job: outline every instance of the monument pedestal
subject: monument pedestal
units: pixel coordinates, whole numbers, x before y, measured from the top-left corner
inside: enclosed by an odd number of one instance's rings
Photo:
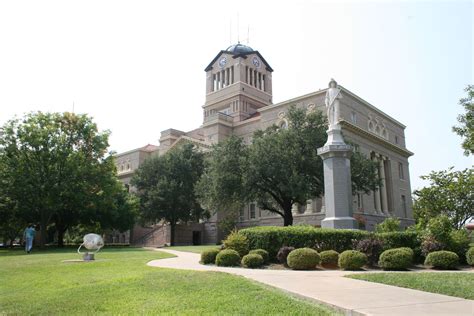
[[[326,216],[321,222],[321,226],[327,228],[334,228],[353,229],[357,228],[355,219],[352,216],[352,196],[350,166],[350,159],[352,152],[352,147],[344,143],[340,129],[333,129],[328,131],[328,141],[324,146],[318,149],[318,154],[323,160],[325,193],[324,193]]]

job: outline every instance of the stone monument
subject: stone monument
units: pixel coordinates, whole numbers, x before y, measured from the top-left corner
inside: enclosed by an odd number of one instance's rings
[[[326,93],[325,102],[328,120],[328,139],[324,146],[318,149],[318,154],[323,159],[325,195],[324,193],[326,214],[325,218],[321,221],[321,226],[325,228],[339,228],[352,229],[356,228],[356,222],[352,215],[352,195],[350,165],[350,159],[352,152],[352,147],[344,142],[339,121],[340,117],[340,101],[342,98],[341,90],[335,80],[331,79],[329,83],[329,87]]]

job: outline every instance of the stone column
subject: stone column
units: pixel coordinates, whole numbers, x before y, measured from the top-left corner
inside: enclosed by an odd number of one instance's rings
[[[381,155],[379,163],[380,171],[380,175],[382,184],[381,191],[381,200],[382,212],[388,214],[388,205],[386,185],[385,171],[384,164],[384,160],[382,156]]]
[[[380,193],[380,189],[377,189],[373,191],[374,196],[375,200],[375,213],[377,214],[381,213],[381,206]],[[379,175],[379,170],[377,170],[377,178]],[[376,158],[373,160],[377,160],[377,158]]]
[[[305,214],[310,214],[314,213],[313,206],[313,201],[314,200],[311,199],[307,200],[306,211],[305,209]]]
[[[326,215],[324,219],[321,223],[321,227],[332,228],[339,228],[352,229],[356,228],[356,222],[352,215],[352,195],[351,186],[350,159],[352,152],[352,147],[344,142],[340,129],[327,130],[328,140],[324,146],[318,149],[318,154],[323,158],[324,177],[325,197],[324,195],[325,203]]]

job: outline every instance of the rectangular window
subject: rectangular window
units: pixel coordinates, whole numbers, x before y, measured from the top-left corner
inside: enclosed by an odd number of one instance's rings
[[[399,179],[403,179],[401,180],[405,179],[404,177],[404,173],[403,164],[399,162]]]
[[[407,204],[406,197],[405,195],[401,195],[402,210],[405,218],[407,218]]]
[[[358,210],[362,210],[363,206],[363,198],[362,194],[358,193],[357,196],[357,204]]]
[[[243,207],[240,211],[239,216],[239,220],[242,221],[244,220],[244,209]]]
[[[395,143],[398,144],[399,143],[398,136],[395,136]]]
[[[352,111],[351,114],[351,122],[354,124],[358,123],[357,122],[357,115],[355,111]]]
[[[249,209],[249,215],[250,219],[255,219],[256,211],[256,209],[255,204],[251,203],[253,204],[250,204]]]

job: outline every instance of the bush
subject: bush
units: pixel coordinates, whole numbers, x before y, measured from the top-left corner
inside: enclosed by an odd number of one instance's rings
[[[289,253],[295,249],[294,247],[290,247],[284,246],[283,248],[282,246],[278,252],[276,257],[279,262],[285,265],[287,264],[287,257]]]
[[[324,267],[331,267],[329,268],[337,267],[338,263],[339,255],[339,253],[333,250],[328,250],[320,252],[321,264]]]
[[[225,249],[231,249],[235,250],[240,254],[238,255],[242,256],[246,255],[249,251],[249,243],[245,235],[241,234],[236,230],[233,230],[227,237],[223,242],[223,245]]]
[[[384,250],[405,247],[412,249],[414,252],[414,262],[418,262],[422,263],[424,259],[421,253],[421,242],[418,233],[415,231],[402,231],[404,232],[376,233],[377,238],[383,242],[384,246]]]
[[[367,256],[368,262],[370,265],[374,265],[378,262],[380,254],[382,253],[383,249],[383,242],[377,238],[371,237],[358,241],[354,241],[354,249],[363,253]]]
[[[290,268],[294,270],[307,270],[314,269],[318,265],[320,261],[320,257],[316,250],[309,248],[300,248],[294,250],[290,252],[287,258],[287,263]]]
[[[368,261],[367,256],[363,253],[359,251],[353,250],[346,250],[339,255],[339,259],[338,262],[339,267],[345,270],[357,270],[362,268]]]
[[[446,269],[455,269],[459,262],[459,258],[457,254],[453,252],[449,251],[435,251],[430,253],[429,253],[425,260],[424,264],[428,266],[432,266],[433,268]]]
[[[265,264],[269,262],[269,255],[267,251],[263,249],[255,249],[250,251],[249,254],[259,254],[263,259]]]
[[[358,240],[363,239],[371,235],[370,233],[365,231],[338,229],[333,229],[317,228],[310,226],[289,226],[285,227],[267,226],[259,226],[240,230],[239,234],[246,236],[251,249],[264,249],[269,252],[270,257],[275,257],[280,249],[284,246],[299,248],[315,248],[319,251],[331,249],[340,252],[348,249],[352,249],[352,240]]]
[[[432,236],[425,236],[421,244],[421,252],[422,256],[427,257],[429,253],[442,250],[446,247],[445,246],[444,244],[438,241]]]
[[[469,248],[470,240],[468,233],[465,229],[460,229],[462,230],[455,230],[451,231],[450,235],[450,239],[446,248],[450,251],[454,252],[459,256],[460,260],[460,262],[466,262],[466,253]]]
[[[445,245],[449,244],[451,231],[453,230],[451,222],[449,218],[445,215],[441,215],[430,219],[426,228],[426,233],[431,236],[437,241]]]
[[[386,218],[382,223],[378,224],[375,226],[375,230],[377,233],[381,233],[394,232],[400,231],[400,220],[397,218],[390,217],[392,218]]]
[[[467,251],[466,256],[466,260],[469,265],[474,266],[474,247],[472,247]]]
[[[216,260],[216,258],[217,254],[221,251],[218,249],[208,249],[210,250],[206,250],[201,253],[201,261],[199,261],[203,264],[214,264]]]
[[[379,260],[378,265],[385,270],[404,270],[410,267],[413,263],[413,259],[414,253],[412,249],[404,247],[405,248],[398,248],[386,250],[381,254]]]
[[[240,258],[239,254],[236,250],[230,249],[226,249],[219,252],[216,257],[216,261],[215,262],[217,266],[225,266],[223,267],[232,266],[239,266],[240,262]]]
[[[264,264],[264,260],[262,256],[260,254],[254,253],[249,253],[243,257],[241,262],[242,266],[246,267],[247,268],[256,268],[260,267]]]

